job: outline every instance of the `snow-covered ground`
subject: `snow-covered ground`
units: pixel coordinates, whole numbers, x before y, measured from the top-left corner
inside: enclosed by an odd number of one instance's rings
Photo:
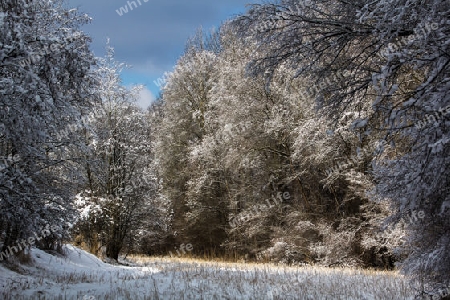
[[[409,289],[406,279],[392,272],[380,272],[346,269],[331,269],[315,267],[283,267],[265,264],[210,263],[184,259],[145,258],[137,259],[137,266],[115,266],[104,263],[94,256],[68,244],[65,248],[66,257],[57,257],[36,249],[32,250],[33,265],[16,268],[14,272],[0,265],[0,299],[86,299],[233,299],[334,299],[413,299],[413,291]]]

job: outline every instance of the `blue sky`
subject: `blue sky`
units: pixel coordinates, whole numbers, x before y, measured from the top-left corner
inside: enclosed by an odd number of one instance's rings
[[[122,75],[124,84],[145,84],[146,90],[141,94],[140,104],[145,107],[159,92],[158,86],[153,82],[162,77],[164,73],[172,70],[177,60],[183,53],[186,41],[201,26],[206,32],[213,27],[217,27],[224,21],[246,10],[246,4],[253,3],[260,3],[260,0],[237,0],[217,1],[195,0],[187,1],[174,0],[67,0],[68,6],[73,7],[78,7],[81,12],[86,13],[93,18],[91,24],[84,26],[83,30],[93,38],[92,49],[96,56],[103,56],[107,37],[114,48],[117,60],[132,65],[132,69],[125,70]],[[128,12],[120,11],[121,7],[126,8]],[[122,16],[117,12],[121,12]]]

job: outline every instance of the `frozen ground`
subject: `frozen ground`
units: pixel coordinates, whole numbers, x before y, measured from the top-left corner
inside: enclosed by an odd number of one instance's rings
[[[107,265],[92,255],[69,245],[65,247],[68,256],[60,258],[33,248],[32,255],[34,262],[32,266],[23,266],[12,271],[0,265],[0,299],[82,299],[86,300],[99,299],[242,299],[309,299],[313,300],[326,299],[414,299],[413,294],[404,278],[392,272],[380,272],[346,269],[331,269],[315,267],[282,267],[265,264],[241,264],[209,263],[185,259],[141,258],[135,259],[137,265],[133,267]]]

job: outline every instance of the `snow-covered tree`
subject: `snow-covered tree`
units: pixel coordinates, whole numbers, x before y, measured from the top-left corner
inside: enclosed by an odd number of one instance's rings
[[[96,109],[98,111],[91,123],[92,130],[86,133],[85,140],[88,146],[89,154],[85,164],[86,183],[84,192],[79,195],[78,204],[82,214],[77,226],[78,232],[82,234],[89,244],[90,248],[97,253],[101,246],[106,246],[106,257],[117,260],[126,240],[131,234],[143,229],[144,220],[156,216],[151,200],[155,190],[155,179],[151,171],[151,163],[152,155],[151,150],[150,131],[147,116],[134,102],[137,98],[139,87],[135,87],[130,90],[121,85],[120,74],[123,65],[114,61],[114,51],[108,44],[106,58],[99,59],[96,73],[99,79],[99,88],[98,92],[102,100]]]
[[[386,1],[366,6],[360,11],[361,22],[376,24],[373,33],[385,48],[385,59],[373,77],[377,93],[377,97],[373,104],[376,111],[382,112],[385,120],[383,125],[390,137],[400,137],[404,144],[396,144],[397,155],[386,155],[378,163],[375,170],[378,183],[376,192],[380,198],[392,200],[393,215],[392,220],[397,223],[405,217],[420,211],[424,212],[424,218],[409,222],[407,229],[408,234],[403,248],[410,254],[402,265],[403,271],[428,284],[424,287],[427,292],[434,293],[440,288],[450,286],[450,239],[448,233],[450,229],[450,200],[449,196],[450,160],[449,146],[450,138],[450,83],[450,46],[449,42],[450,26],[448,18],[450,7],[448,1],[433,1]],[[387,105],[392,99],[396,102],[392,107]]]
[[[257,37],[260,50],[250,66],[254,74],[273,74],[281,67],[289,65],[314,87],[319,87],[316,91],[308,90],[330,121],[339,122],[342,115],[348,115],[360,142],[367,146],[382,136],[382,144],[392,147],[377,160],[374,171],[376,187],[374,198],[392,203],[394,223],[415,211],[424,211],[425,217],[421,220],[407,224],[407,243],[403,245],[410,253],[402,267],[406,273],[425,280],[431,284],[431,289],[449,285],[449,241],[448,178],[449,162],[448,155],[449,55],[448,39],[450,27],[448,22],[449,2],[440,0],[424,1],[407,0],[370,2],[365,0],[355,1],[317,0],[312,1],[284,0],[255,6],[236,21],[243,36],[247,36],[248,28]],[[329,78],[337,78],[328,84]]]
[[[155,150],[158,170],[161,177],[161,194],[171,202],[173,211],[173,221],[172,228],[174,236],[181,243],[189,241],[195,245],[196,252],[219,245],[224,236],[224,229],[211,224],[212,220],[222,224],[227,223],[222,211],[215,205],[219,200],[222,187],[219,181],[213,183],[209,180],[221,174],[209,174],[213,177],[204,178],[208,187],[198,188],[193,185],[204,176],[203,170],[207,167],[191,159],[190,153],[201,144],[209,130],[206,119],[210,109],[211,91],[217,79],[216,73],[217,69],[217,44],[213,38],[210,42],[205,42],[204,34],[200,31],[188,42],[185,53],[178,62],[163,91],[162,104],[163,115],[158,130]]]
[[[240,40],[233,24],[225,24],[220,31],[220,52],[206,51],[201,41],[180,60],[169,80],[164,92],[161,117],[156,147],[158,167],[162,176],[161,193],[174,204],[173,229],[178,240],[195,242],[196,249],[205,250],[212,247],[217,252],[226,250],[228,255],[249,255],[254,258],[276,243],[285,243],[288,250],[280,260],[288,262],[314,260],[318,257],[314,249],[319,249],[322,233],[305,226],[296,226],[300,222],[313,222],[331,237],[336,231],[334,224],[345,218],[340,227],[342,240],[334,239],[333,246],[340,251],[329,250],[334,256],[320,261],[333,263],[345,256],[359,257],[364,250],[353,251],[361,242],[363,220],[371,219],[364,189],[371,186],[371,177],[365,174],[369,168],[374,154],[375,138],[360,140],[362,130],[350,131],[355,119],[361,116],[356,107],[337,121],[337,125],[314,112],[314,95],[304,91],[312,82],[306,78],[295,78],[295,72],[286,64],[273,72],[252,77],[247,74],[248,58],[260,55],[261,49],[252,35]],[[333,165],[353,157],[358,151],[362,153],[354,165],[339,172],[328,172]],[[289,197],[279,199],[284,192]],[[352,243],[357,246],[345,247]]]
[[[286,203],[271,209],[264,209],[273,206],[272,197],[284,192],[292,191],[289,179],[289,164],[291,147],[290,132],[300,110],[292,109],[296,101],[295,96],[288,97],[283,83],[269,91],[265,89],[265,77],[251,78],[246,76],[246,65],[255,48],[254,40],[241,41],[233,31],[233,27],[226,25],[222,28],[222,39],[223,49],[219,62],[218,82],[213,91],[214,95],[207,121],[212,130],[209,138],[195,153],[208,156],[207,161],[215,162],[215,167],[224,170],[226,175],[226,199],[229,212],[227,225],[228,237],[223,246],[232,253],[241,254],[248,254],[255,257],[257,252],[269,245],[273,227],[280,224],[284,214]],[[291,202],[297,201],[292,197]],[[247,221],[240,222],[241,218]],[[265,201],[269,199],[270,205]]]
[[[72,203],[74,188],[73,183],[78,176],[78,159],[71,156],[71,149],[80,146],[68,139],[61,139],[59,133],[69,125],[76,123],[94,101],[95,82],[90,70],[94,60],[88,46],[89,39],[79,28],[91,19],[85,15],[81,15],[76,9],[65,9],[62,1],[45,1],[5,0],[0,2],[0,95],[0,208],[0,243],[4,248],[14,244],[18,239],[30,237],[47,225],[55,225],[62,229],[49,238],[45,246],[53,247],[65,237],[73,217]]]

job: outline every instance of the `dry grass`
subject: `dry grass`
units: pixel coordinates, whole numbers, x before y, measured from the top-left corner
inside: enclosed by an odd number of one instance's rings
[[[341,268],[330,268],[314,266],[294,267],[269,263],[239,263],[203,260],[186,257],[160,257],[130,256],[129,260],[134,263],[143,266],[160,268],[165,276],[170,276],[174,271],[183,274],[182,279],[188,286],[195,285],[195,281],[204,282],[211,282],[210,278],[217,278],[221,284],[217,288],[223,285],[233,287],[229,289],[220,289],[226,293],[217,299],[226,299],[227,293],[231,296],[233,290],[238,292],[236,296],[241,296],[245,299],[413,299],[413,293],[406,279],[397,272],[365,269]],[[208,286],[203,286],[199,291],[204,292],[208,291]],[[217,296],[222,294],[218,293],[209,296]],[[250,293],[248,287],[252,287]]]
[[[18,280],[11,282],[0,294],[0,299],[82,299],[86,294],[97,299],[242,299],[346,299],[414,299],[413,292],[409,287],[405,278],[395,272],[342,268],[329,268],[309,266],[301,267],[293,267],[281,265],[250,263],[238,263],[200,260],[187,257],[158,257],[130,256],[127,260],[132,267],[117,267],[107,272],[100,270],[94,273],[74,272],[51,274],[42,271],[33,275],[33,280]]]

